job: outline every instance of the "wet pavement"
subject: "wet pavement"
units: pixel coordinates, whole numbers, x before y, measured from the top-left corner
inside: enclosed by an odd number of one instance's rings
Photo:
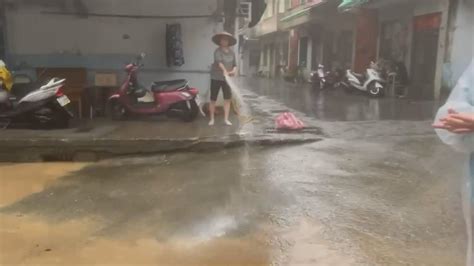
[[[360,265],[463,265],[466,244],[460,201],[461,157],[437,140],[429,125],[429,114],[415,113],[410,119],[379,121],[360,116],[356,119],[340,118],[344,112],[334,111],[326,105],[320,105],[331,119],[322,122],[317,112],[305,111],[313,102],[299,106],[297,96],[276,100],[277,96],[262,96],[246,90],[254,87],[240,83],[245,90],[242,97],[247,98],[256,120],[252,125],[262,128],[270,127],[271,121],[258,121],[262,113],[277,115],[279,110],[292,110],[311,127],[320,127],[327,137],[324,141],[304,145],[267,148],[250,145],[238,148],[205,153],[179,153],[147,157],[124,158],[85,164],[0,164],[0,265],[89,265],[93,264],[126,265]],[[362,109],[365,100],[354,94],[353,99]]]
[[[231,127],[225,126],[223,122],[213,127],[209,127],[205,118],[200,117],[192,123],[186,123],[175,119],[171,119],[164,117],[139,117],[123,121],[113,121],[106,118],[99,118],[91,120],[85,120],[77,121],[71,128],[63,130],[32,130],[16,129],[0,130],[0,138],[21,139],[52,139],[57,138],[80,139],[146,139],[178,139],[201,138],[210,138],[218,136],[225,136],[237,134],[239,127],[237,118],[233,117],[233,121],[237,124]]]
[[[358,93],[348,94],[341,90],[329,89],[322,91],[314,90],[309,83],[305,85],[290,83],[280,80],[257,78],[246,78],[241,80],[242,86],[247,87],[258,94],[267,96],[278,101],[282,101],[289,107],[304,113],[319,120],[334,121],[353,121],[388,120],[407,120],[412,121],[432,119],[439,105],[437,102],[429,101],[415,101],[408,99],[400,99],[388,97],[377,99],[371,98],[362,93]]]
[[[144,158],[119,159],[86,165],[1,165],[1,194],[8,195],[2,198],[0,215],[1,263],[5,265],[55,263],[65,265],[101,263],[196,265],[450,265],[462,265],[464,244],[463,227],[458,191],[459,181],[451,176],[460,171],[444,158],[449,151],[442,144],[435,145],[432,138],[421,137],[408,140],[395,140],[380,142],[349,142],[333,140],[303,146],[272,149],[239,148],[215,153],[181,154]],[[19,171],[36,173],[34,183],[27,185],[32,178],[26,175],[18,175]],[[419,149],[430,144],[430,149]]]

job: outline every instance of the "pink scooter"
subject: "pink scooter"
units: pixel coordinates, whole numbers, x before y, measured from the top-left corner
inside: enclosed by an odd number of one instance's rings
[[[137,74],[138,70],[143,66],[142,61],[146,54],[141,54],[135,63],[128,64],[125,68],[128,75],[122,86],[110,96],[107,102],[107,111],[110,117],[116,120],[122,119],[127,115],[159,115],[164,114],[173,117],[180,117],[183,121],[188,122],[194,121],[200,111],[197,102],[198,89],[189,87],[187,80],[171,80],[167,81],[153,82],[150,88],[144,88],[139,85]]]

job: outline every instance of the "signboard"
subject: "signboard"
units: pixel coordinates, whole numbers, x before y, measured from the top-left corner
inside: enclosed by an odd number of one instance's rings
[[[95,80],[94,85],[98,87],[112,87],[117,86],[117,75],[114,73],[96,73],[95,76]]]
[[[434,30],[439,29],[441,24],[441,13],[431,13],[433,14],[429,14],[415,17],[414,24],[415,31],[419,31]]]

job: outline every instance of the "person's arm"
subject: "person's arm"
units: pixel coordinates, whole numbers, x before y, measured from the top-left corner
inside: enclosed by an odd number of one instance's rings
[[[453,109],[449,109],[446,117],[442,118],[436,123],[433,125],[435,128],[447,130],[453,133],[461,134],[474,133],[474,113],[460,113]]]
[[[229,72],[230,77],[231,76],[235,76],[237,73],[237,67],[236,66],[232,69],[233,70]]]
[[[470,153],[474,152],[474,135],[470,128],[469,116],[474,114],[474,106],[472,101],[474,100],[474,87],[472,74],[474,74],[474,59],[459,81],[457,85],[453,90],[445,105],[439,109],[434,124],[434,126],[438,135],[443,142],[451,146],[457,150]]]
[[[224,63],[219,63],[220,70],[221,69],[223,72],[224,76],[229,76],[230,74],[226,69],[224,65],[222,64]]]
[[[218,50],[216,50],[214,54],[214,58],[215,62],[221,70],[223,72],[224,76],[228,76],[229,74],[225,67],[223,63],[223,58],[222,53]]]

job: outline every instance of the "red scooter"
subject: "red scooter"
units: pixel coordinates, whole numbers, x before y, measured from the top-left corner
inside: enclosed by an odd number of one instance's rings
[[[189,87],[187,80],[171,80],[167,81],[153,82],[150,88],[144,88],[138,83],[137,72],[143,66],[142,61],[146,55],[142,54],[137,59],[135,63],[128,64],[125,68],[128,75],[122,86],[110,96],[107,102],[107,113],[115,120],[123,119],[127,115],[159,115],[164,114],[173,117],[178,117],[187,123],[195,120],[200,111],[197,102],[198,89]]]

